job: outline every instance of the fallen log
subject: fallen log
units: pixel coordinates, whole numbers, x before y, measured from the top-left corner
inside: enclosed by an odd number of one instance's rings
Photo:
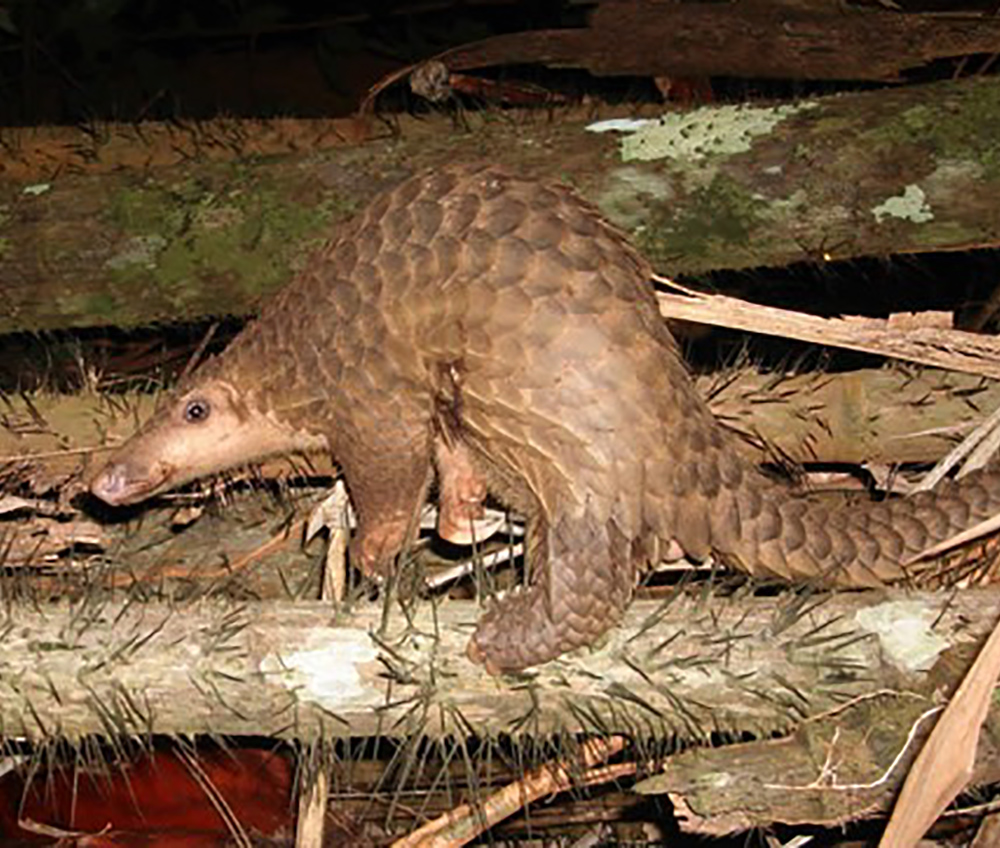
[[[968,656],[995,621],[1000,589],[947,593],[876,591],[828,595],[788,594],[775,598],[676,595],[662,602],[639,601],[598,649],[575,652],[517,677],[493,678],[465,657],[465,646],[480,610],[474,602],[442,600],[387,607],[368,603],[346,614],[318,602],[236,602],[218,599],[137,603],[91,595],[76,603],[8,604],[0,621],[4,650],[0,659],[0,727],[6,737],[79,739],[90,734],[184,734],[263,735],[303,739],[364,736],[526,735],[537,739],[552,733],[623,733],[639,738],[706,742],[717,733],[764,735],[789,731],[805,719],[884,690],[905,694],[898,702],[931,705],[960,677]]]
[[[191,127],[150,126],[134,133],[133,142],[171,151],[164,166],[96,174],[90,163],[117,156],[112,130],[34,149],[32,131],[5,133],[4,146],[15,152],[0,174],[0,281],[0,333],[108,325],[127,327],[251,312],[261,296],[285,284],[305,251],[382,190],[420,169],[459,159],[488,158],[512,168],[570,181],[633,239],[665,275],[933,250],[959,250],[1000,244],[1000,219],[993,203],[999,178],[982,165],[994,155],[992,134],[976,132],[1000,112],[1000,80],[987,78],[850,94],[779,105],[723,105],[663,114],[641,126],[625,120],[624,132],[593,133],[593,119],[570,111],[553,121],[535,114],[522,121],[482,119],[471,132],[460,134],[444,120],[402,121],[398,135],[350,147],[331,129],[331,148],[319,152],[283,123],[289,155],[254,158],[267,125]],[[326,130],[311,128],[301,133],[309,139]],[[20,167],[22,152],[37,167]]]

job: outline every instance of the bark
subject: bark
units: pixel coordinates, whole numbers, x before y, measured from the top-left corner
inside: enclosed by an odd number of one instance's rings
[[[375,192],[421,168],[460,158],[488,158],[507,166],[569,181],[629,233],[662,273],[675,274],[913,251],[963,249],[1000,243],[995,125],[1000,124],[1000,80],[987,78],[810,100],[779,108],[717,106],[668,116],[626,137],[586,132],[587,121],[571,110],[499,121],[494,115],[471,116],[472,131],[460,133],[442,119],[398,122],[399,136],[347,147],[344,133],[287,122],[220,123],[192,128],[153,126],[127,131],[149,146],[149,169],[108,171],[119,157],[120,132],[95,133],[77,147],[69,137],[36,153],[24,142],[29,165],[0,179],[0,332],[108,325],[129,326],[250,312],[261,296],[285,283],[309,246],[362,206]],[[12,136],[7,145],[20,151],[21,140]],[[255,153],[283,151],[288,155],[260,157]]]
[[[960,439],[1000,406],[1000,384],[970,375],[928,369],[912,370],[870,369],[838,374],[806,373],[795,375],[762,374],[747,366],[722,373],[698,377],[696,383],[719,421],[742,437],[738,443],[752,461],[759,462],[782,456],[799,463],[838,464],[932,462],[942,457]],[[155,397],[137,394],[106,396],[85,393],[74,395],[33,395],[7,398],[0,410],[0,484],[26,484],[31,492],[42,493],[83,477],[100,461],[106,448],[122,442],[153,409]],[[263,477],[286,476],[291,468],[285,461],[263,466]],[[326,457],[314,457],[309,467],[317,474],[328,475],[336,470]]]
[[[896,80],[901,71],[944,57],[996,52],[1000,47],[1000,21],[982,16],[952,17],[900,13],[887,10],[853,10],[844,4],[797,4],[740,2],[724,4],[702,3],[642,3],[625,0],[606,0],[598,5],[586,28],[524,32],[501,35],[451,50],[437,57],[452,71],[501,65],[538,63],[549,66],[583,68],[598,76],[628,75],[677,77],[722,76],[756,79]]]
[[[851,701],[827,714],[803,722],[789,736],[712,749],[696,748],[667,758],[661,774],[639,783],[635,790],[642,794],[669,794],[684,831],[716,836],[779,823],[834,826],[887,811],[911,765],[939,715],[929,713],[928,702],[901,692],[884,691]],[[995,782],[1000,776],[1000,754],[992,732],[997,726],[998,713],[994,710],[980,739],[969,787]]]
[[[926,322],[907,320],[912,316],[892,316],[889,320],[857,316],[839,317],[820,317],[803,312],[762,305],[723,295],[709,294],[685,288],[683,294],[657,292],[661,314],[669,318],[865,352],[910,362],[992,378],[1000,378],[1000,342],[992,335],[954,329],[951,325],[952,313],[931,313],[934,318],[943,317],[948,321],[943,327],[938,321]],[[895,326],[894,318],[904,318],[899,326]]]
[[[387,619],[371,605],[344,616],[319,603],[239,603],[205,599],[187,603],[111,602],[93,596],[75,605],[7,604],[2,627],[5,648],[0,663],[0,727],[6,737],[79,743],[87,736],[266,735],[314,742],[339,738],[390,738],[407,747],[431,740],[458,754],[469,736],[511,740],[514,745],[541,745],[554,734],[625,735],[646,779],[637,785],[642,794],[668,793],[687,830],[719,834],[777,822],[834,824],[886,810],[933,719],[932,711],[958,683],[977,646],[994,623],[997,589],[951,594],[881,592],[772,598],[683,596],[670,603],[639,601],[600,648],[565,657],[518,678],[491,679],[464,657],[464,647],[478,611],[473,602],[424,602],[405,612],[392,606]],[[995,708],[987,720],[972,783],[1000,779],[994,743],[1000,714]],[[662,741],[699,744],[660,763],[646,759]],[[473,762],[455,755],[453,765],[473,771],[484,766],[482,749]],[[381,788],[403,790],[411,776],[405,769]],[[713,748],[722,739],[749,735],[761,741]]]
[[[866,592],[829,596],[787,595],[777,598],[680,596],[669,602],[637,601],[599,649],[567,655],[522,677],[492,678],[465,658],[465,646],[480,609],[473,601],[423,601],[405,609],[367,604],[339,617],[328,605],[314,602],[235,602],[203,598],[188,602],[127,602],[92,595],[75,604],[7,604],[3,617],[4,651],[0,663],[0,724],[5,735],[37,740],[57,735],[72,740],[88,734],[249,734],[300,738],[474,734],[541,737],[554,732],[626,733],[644,739],[663,738],[707,742],[713,733],[768,735],[793,729],[804,719],[889,690],[899,695],[878,704],[886,729],[898,718],[903,736],[909,730],[914,703],[926,709],[957,682],[974,648],[994,623],[997,589],[944,593]]]

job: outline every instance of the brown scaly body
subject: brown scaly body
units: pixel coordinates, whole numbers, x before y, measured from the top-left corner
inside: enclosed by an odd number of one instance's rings
[[[750,573],[823,580],[834,585],[872,585],[902,578],[904,559],[1000,508],[1000,477],[983,473],[929,494],[839,512],[796,498],[742,463],[694,389],[649,286],[650,269],[623,236],[567,188],[511,175],[494,166],[458,165],[419,175],[381,196],[337,236],[225,351],[193,374],[142,430],[119,450],[91,486],[95,494],[112,503],[130,503],[210,472],[277,453],[329,449],[343,469],[361,523],[351,554],[369,574],[386,570],[408,540],[437,461],[442,481],[442,523],[455,524],[474,514],[482,497],[480,473],[494,492],[528,517],[534,585],[499,601],[484,615],[470,645],[470,655],[495,671],[524,668],[595,640],[616,622],[632,595],[636,570],[677,545],[696,559],[714,551],[725,561]]]

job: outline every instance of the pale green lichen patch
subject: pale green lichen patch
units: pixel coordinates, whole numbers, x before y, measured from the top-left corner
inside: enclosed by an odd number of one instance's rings
[[[905,671],[924,671],[930,669],[940,654],[948,648],[948,640],[934,632],[933,627],[940,615],[939,610],[921,600],[888,602],[860,610],[854,616],[859,627],[877,636],[884,656],[897,667]]]
[[[159,252],[167,246],[167,240],[162,235],[149,235],[147,236],[134,236],[128,239],[116,253],[105,262],[105,267],[111,270],[120,270],[132,265],[136,265],[144,268],[151,269],[156,267]]]
[[[803,101],[798,103],[767,107],[740,105],[708,106],[687,112],[669,113],[654,121],[648,121],[623,138],[621,150],[624,161],[665,159],[696,161],[715,155],[733,155],[750,150],[755,138],[768,134],[779,124],[794,114],[817,106],[813,101]]]
[[[26,186],[21,190],[23,194],[36,197],[46,193],[51,190],[51,183],[39,183]]]
[[[911,184],[906,186],[902,194],[888,198],[884,202],[873,208],[872,212],[879,224],[888,218],[895,218],[910,221],[914,223],[925,223],[934,219],[934,215],[927,201],[926,193],[918,185]]]

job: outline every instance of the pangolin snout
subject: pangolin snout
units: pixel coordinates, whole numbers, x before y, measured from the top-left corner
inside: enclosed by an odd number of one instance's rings
[[[166,469],[160,467],[155,474],[139,477],[131,473],[128,465],[123,462],[111,462],[100,471],[90,484],[91,493],[107,503],[114,506],[129,504],[142,499],[161,485],[168,475]]]
[[[127,476],[125,466],[120,463],[113,463],[105,467],[91,483],[90,488],[92,494],[110,504],[117,504],[127,489]]]

